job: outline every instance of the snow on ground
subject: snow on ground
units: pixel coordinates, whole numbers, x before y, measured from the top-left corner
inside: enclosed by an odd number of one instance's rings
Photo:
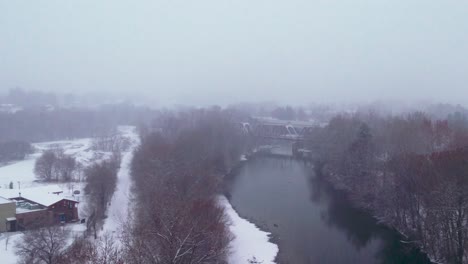
[[[95,161],[97,156],[103,156],[104,153],[92,150],[91,146],[92,146],[92,138],[85,138],[83,139],[67,140],[38,143],[32,144],[38,150],[43,151],[52,149],[59,148],[63,149],[65,154],[73,156],[79,162],[86,166]]]
[[[14,264],[18,262],[18,258],[15,253],[14,246],[15,248],[15,243],[21,239],[22,237],[22,233],[18,232],[14,232],[16,233],[4,233],[0,234],[0,259],[2,264]]]
[[[34,165],[36,159],[39,155],[34,154],[29,156],[24,160],[1,167],[0,168],[0,188],[7,188],[12,181],[16,190],[19,181],[23,187],[28,187],[35,186],[34,181],[36,179],[33,172]]]
[[[270,237],[270,233],[262,231],[253,224],[240,217],[230,204],[226,197],[222,196],[219,199],[221,205],[225,207],[226,213],[230,221],[230,230],[234,236],[234,238],[231,242],[231,252],[228,261],[231,264],[249,264],[249,260],[256,260],[260,263],[265,264],[270,264],[275,263],[274,260],[279,250],[277,245],[269,241]]]
[[[36,143],[32,145],[36,151],[32,154],[28,156],[23,160],[8,164],[4,166],[0,167],[0,192],[19,192],[19,186],[24,194],[30,190],[34,192],[41,191],[47,195],[47,190],[57,188],[57,183],[46,183],[37,181],[34,172],[34,167],[36,159],[46,150],[60,147],[63,148],[65,153],[74,156],[80,162],[87,166],[92,161],[94,154],[91,148],[91,139],[79,139],[73,140]],[[17,263],[18,259],[14,251],[15,242],[22,238],[22,233],[18,232],[14,233],[4,233],[0,234],[0,259],[2,264],[12,264]],[[60,189],[64,191],[63,196],[73,196],[73,190],[83,190],[84,183],[72,182],[74,183],[59,183]],[[72,234],[76,235],[84,230],[84,225],[76,224],[71,225]],[[80,194],[73,197],[78,201],[83,200]],[[9,183],[13,182],[14,190],[9,190]],[[81,209],[84,203],[79,203],[79,214]],[[5,246],[8,239],[8,247]]]
[[[28,156],[23,160],[0,167],[0,188],[7,188],[12,181],[15,189],[17,189],[19,183],[21,188],[33,187],[47,184],[45,183],[37,182],[34,173],[34,167],[36,159],[41,155],[43,151],[56,148],[63,148],[65,154],[72,155],[78,161],[84,165],[89,165],[97,155],[102,156],[104,155],[100,153],[97,153],[91,149],[92,139],[83,139],[36,143],[32,145],[36,151],[32,154]]]
[[[109,157],[110,153],[96,151],[92,150],[92,138],[84,138],[86,139],[65,140],[59,141],[35,143],[33,146],[36,151],[23,160],[8,164],[0,167],[0,189],[8,189],[10,182],[13,182],[15,191],[19,191],[19,185],[24,192],[27,188],[40,189],[46,189],[51,188],[58,183],[46,183],[37,181],[34,172],[34,167],[36,159],[46,150],[58,148],[62,148],[65,154],[71,155],[86,167],[93,162]],[[119,179],[117,189],[119,191],[115,202],[112,202],[111,208],[116,207],[125,206],[125,212],[127,203],[122,201],[128,201],[129,174],[129,164],[132,158],[132,152],[135,146],[139,145],[138,136],[135,131],[134,127],[127,127],[123,126],[118,128],[122,135],[131,139],[132,143],[131,151],[123,153],[122,168],[118,175]],[[14,252],[14,243],[22,237],[22,233],[17,233],[6,233],[0,234],[0,263],[5,264],[10,264],[17,263],[18,259]],[[59,183],[60,188],[64,191],[63,196],[73,196],[73,198],[80,202],[78,209],[80,218],[85,217],[82,210],[85,206],[85,197],[83,196],[84,182],[73,182],[69,183]],[[68,225],[73,235],[78,235],[85,231],[86,225],[77,223]],[[109,217],[113,223],[117,223],[118,216],[112,213]],[[77,195],[73,195],[73,190],[80,190],[81,194]],[[9,237],[7,250],[5,246],[7,235],[11,236]],[[105,227],[109,230],[113,230],[111,223]]]
[[[104,224],[103,229],[104,232],[116,232],[123,223],[122,221],[127,218],[128,214],[129,203],[131,198],[130,193],[131,180],[130,175],[130,167],[133,156],[133,152],[140,142],[134,127],[120,127],[123,136],[129,138],[131,143],[128,151],[123,153],[121,167],[117,176],[117,185],[108,210],[107,217]]]

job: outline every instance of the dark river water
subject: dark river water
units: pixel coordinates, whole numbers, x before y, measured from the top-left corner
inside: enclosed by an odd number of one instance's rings
[[[369,263],[429,263],[426,257],[415,249],[411,249],[408,245],[402,244],[397,233],[377,224],[376,220],[366,213],[351,206],[342,193],[334,190],[327,184],[316,178],[308,167],[301,162],[282,158],[258,157],[244,163],[227,181],[226,193],[233,206],[241,217],[248,219],[264,230],[272,233],[274,242],[279,246],[280,252],[278,258],[278,263],[302,264],[311,263],[349,264],[354,263],[364,264]]]

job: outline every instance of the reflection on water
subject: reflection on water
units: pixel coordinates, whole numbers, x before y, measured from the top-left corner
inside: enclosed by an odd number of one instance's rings
[[[276,158],[258,158],[248,162],[232,176],[227,184],[227,192],[232,204],[241,216],[249,219],[262,228],[271,232],[280,249],[279,263],[292,263],[296,264],[311,263],[428,263],[427,259],[415,250],[407,248],[399,242],[399,237],[396,233],[378,225],[375,220],[366,213],[351,207],[342,193],[333,190],[324,182],[311,175],[310,169],[298,161]]]

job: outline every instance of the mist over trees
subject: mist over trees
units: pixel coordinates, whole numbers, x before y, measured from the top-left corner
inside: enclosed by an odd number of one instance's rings
[[[95,239],[97,239],[97,235],[98,229],[102,226],[103,222],[106,217],[106,212],[109,204],[115,191],[117,183],[117,174],[120,167],[121,157],[120,152],[116,152],[110,159],[95,163],[84,170],[86,185],[84,190],[88,197],[87,206],[86,210],[88,215],[87,226],[88,232],[93,234]]]
[[[119,125],[136,125],[147,122],[150,116],[154,115],[156,111],[146,107],[140,106],[136,106],[130,103],[120,102],[106,104],[102,102],[90,105],[85,103],[73,104],[65,100],[59,100],[56,98],[71,98],[75,96],[67,95],[60,96],[56,94],[36,91],[28,91],[19,89],[12,89],[6,96],[0,97],[0,143],[5,142],[14,141],[35,142],[65,139],[91,137],[107,135]]]
[[[226,263],[226,256],[231,235],[228,229],[223,207],[218,204],[217,199],[223,176],[239,158],[243,150],[243,140],[235,124],[234,114],[219,109],[198,110],[161,117],[154,123],[160,125],[157,131],[144,131],[141,145],[136,152],[132,164],[132,170],[137,208],[134,222],[128,230],[125,242],[126,253],[131,257],[129,263]]]
[[[25,90],[21,88],[17,87],[11,89],[3,96],[0,95],[0,103],[7,104],[15,105],[24,108],[29,108],[42,107],[48,105],[52,106],[56,106],[59,102],[56,94],[48,92],[44,92],[35,90]]]
[[[17,261],[21,264],[364,264],[372,263],[385,264],[468,264],[468,0],[362,1],[292,1],[212,0],[196,1],[146,0],[140,1],[114,0],[42,1],[0,0],[0,246],[0,264]],[[9,241],[15,241],[14,251],[8,251]]]
[[[33,149],[30,143],[22,141],[9,141],[5,142],[0,142],[0,164],[3,163],[12,161],[17,160],[23,160],[27,155],[32,153]]]
[[[345,190],[356,204],[371,211],[385,223],[399,230],[436,260],[452,263],[466,263],[466,256],[468,252],[468,179],[468,128],[466,120],[461,114],[450,115],[444,120],[432,119],[423,113],[417,112],[403,116],[384,117],[376,115],[340,115],[332,119],[326,127],[317,130],[310,136],[309,147],[318,153],[314,158],[317,172],[338,188]]]
[[[91,149],[99,151],[117,153],[125,151],[129,148],[130,144],[129,140],[127,138],[123,137],[116,132],[113,132],[113,133],[109,135],[99,136],[93,139]]]

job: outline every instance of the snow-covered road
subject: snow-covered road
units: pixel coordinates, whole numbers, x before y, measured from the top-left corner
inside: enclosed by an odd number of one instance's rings
[[[123,153],[121,167],[117,176],[117,184],[115,192],[112,198],[111,203],[108,209],[107,217],[104,223],[103,230],[105,232],[116,232],[123,223],[123,220],[127,219],[129,204],[131,198],[130,189],[131,184],[130,169],[131,163],[133,156],[133,152],[140,143],[139,137],[136,132],[134,127],[120,127],[123,136],[129,138],[131,143],[129,150]]]

